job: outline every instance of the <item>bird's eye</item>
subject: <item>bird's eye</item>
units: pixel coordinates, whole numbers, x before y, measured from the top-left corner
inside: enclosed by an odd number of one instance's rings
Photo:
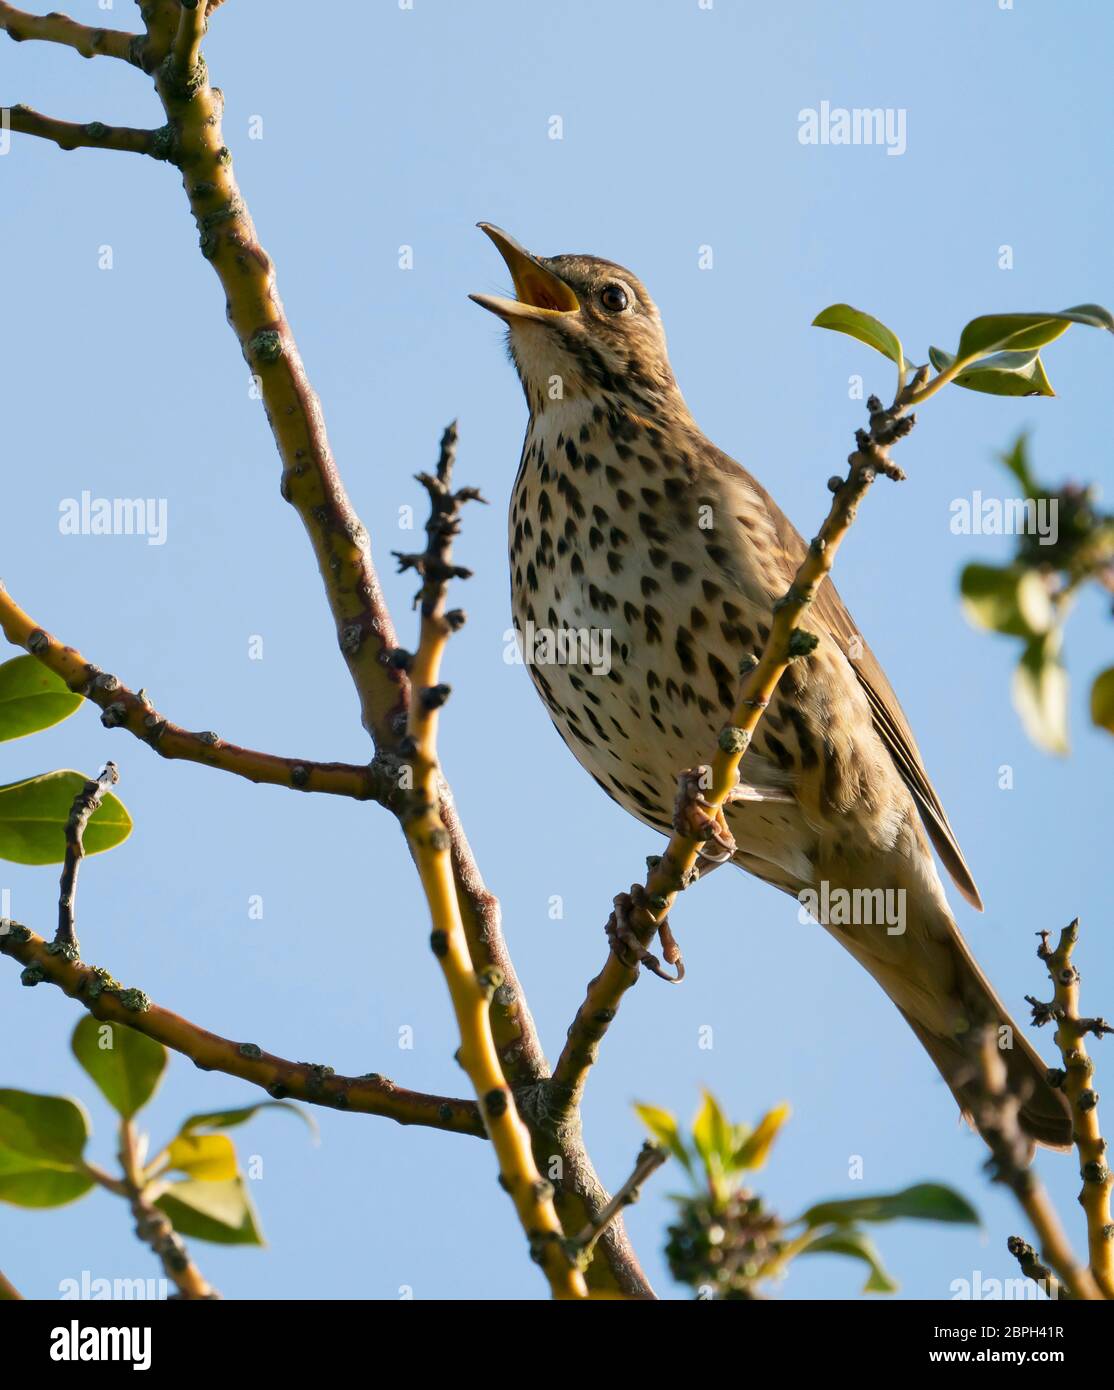
[[[624,311],[629,305],[629,297],[625,288],[617,283],[609,283],[600,292],[599,298],[602,305],[608,312],[617,313]]]

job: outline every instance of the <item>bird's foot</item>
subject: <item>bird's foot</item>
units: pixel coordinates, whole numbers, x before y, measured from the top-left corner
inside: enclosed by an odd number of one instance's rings
[[[650,911],[645,886],[635,883],[630,892],[617,895],[614,900],[614,909],[608,920],[605,930],[612,951],[623,965],[632,970],[644,967],[659,978],[671,983],[680,983],[685,974],[683,959],[666,916],[657,922]],[[662,962],[642,942],[632,922],[632,916],[637,913],[643,914],[655,927],[655,933],[660,940],[665,963],[675,967],[675,974],[669,974],[662,966]]]
[[[699,851],[700,855],[714,863],[726,862],[735,854],[737,846],[727,824],[721,807],[717,807],[711,815],[712,806],[704,794],[704,782],[707,772],[706,768],[687,769],[679,775],[673,818],[673,829],[687,838],[704,842]]]

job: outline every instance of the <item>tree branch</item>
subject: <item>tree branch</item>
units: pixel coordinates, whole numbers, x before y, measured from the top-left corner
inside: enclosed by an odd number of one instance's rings
[[[187,1249],[168,1216],[148,1200],[138,1147],[138,1136],[133,1120],[124,1117],[120,1124],[120,1160],[124,1175],[124,1188],[136,1225],[136,1236],[149,1246],[160,1262],[167,1277],[178,1290],[178,1298],[187,1301],[220,1299],[220,1295],[205,1278],[190,1257]]]
[[[7,3],[0,3],[0,29],[5,29],[13,41],[40,40],[70,47],[84,57],[106,56],[134,63],[133,52],[144,36],[108,29],[87,27],[57,12],[42,16],[26,13]]]
[[[1017,1260],[1022,1274],[1042,1287],[1050,1300],[1056,1301],[1071,1294],[1065,1293],[1060,1282],[1048,1267],[1042,1263],[1036,1250],[1020,1237],[1012,1236],[1007,1241],[1007,1249]]]
[[[179,82],[193,79],[199,65],[201,43],[207,27],[207,6],[197,0],[180,0],[181,11],[177,29],[170,53],[172,71]]]
[[[65,151],[81,148],[105,149],[141,154],[163,160],[169,159],[167,131],[112,126],[96,121],[80,124],[49,117],[21,104],[8,108],[10,130],[52,141]]]
[[[69,947],[76,953],[78,949],[74,904],[80,863],[85,854],[83,839],[85,830],[92,815],[102,803],[104,795],[119,779],[116,765],[109,761],[97,779],[88,780],[75,797],[65,827],[66,851],[60,883],[58,924],[54,940],[56,946]]]
[[[1063,1059],[1062,1087],[1072,1107],[1073,1135],[1079,1155],[1083,1185],[1078,1199],[1086,1214],[1091,1272],[1105,1299],[1114,1299],[1114,1227],[1111,1210],[1111,1193],[1114,1182],[1107,1158],[1107,1146],[1100,1130],[1097,1093],[1094,1088],[1094,1065],[1088,1054],[1085,1038],[1089,1032],[1100,1038],[1113,1030],[1102,1020],[1079,1017],[1079,972],[1070,960],[1080,932],[1078,918],[1062,930],[1056,950],[1049,947],[1049,933],[1042,931],[1038,956],[1044,961],[1054,988],[1054,999],[1049,1005],[1027,996],[1033,1008],[1033,1021],[1038,1027],[1049,1021],[1056,1021],[1055,1041]]]
[[[22,1301],[23,1296],[5,1275],[0,1270],[0,1301]]]
[[[993,1181],[1002,1183],[1012,1191],[1032,1224],[1045,1262],[1054,1270],[1072,1298],[1091,1301],[1102,1298],[1090,1272],[1079,1264],[1048,1194],[1031,1166],[1033,1145],[1021,1130],[1018,1118],[1021,1100],[1008,1091],[1006,1067],[998,1048],[994,1029],[984,1029],[980,1040],[977,1059],[982,1079],[980,1103],[975,1119],[978,1130],[992,1152],[986,1166]]]
[[[403,1125],[416,1125],[484,1138],[484,1127],[474,1102],[405,1090],[378,1074],[355,1077],[337,1075],[327,1066],[290,1061],[265,1052],[254,1043],[240,1043],[218,1036],[151,1002],[141,990],[123,988],[106,970],[81,963],[72,948],[53,946],[18,922],[0,923],[0,953],[19,961],[26,967],[21,978],[26,986],[50,982],[83,1005],[98,1019],[129,1027],[192,1059],[200,1070],[224,1072],[263,1087],[273,1098],[291,1098],[334,1109],[383,1116]]]
[[[212,731],[190,732],[166,719],[156,711],[142,690],[137,694],[84,657],[77,649],[64,645],[30,618],[0,584],[0,629],[11,643],[25,649],[81,696],[102,709],[102,723],[108,728],[124,728],[164,758],[198,763],[237,775],[252,782],[349,797],[359,800],[381,800],[386,792],[379,768],[324,762],[268,754],[226,742]]]
[[[444,431],[436,475],[418,474],[431,499],[426,550],[420,554],[398,555],[400,570],[414,569],[422,576],[420,640],[416,654],[397,653],[395,661],[411,670],[413,689],[407,732],[399,753],[410,762],[413,786],[404,799],[399,816],[426,894],[432,920],[431,947],[441,967],[450,994],[461,1038],[459,1059],[473,1086],[498,1160],[501,1184],[511,1197],[535,1259],[544,1270],[555,1298],[574,1299],[587,1297],[587,1285],[566,1248],[564,1232],[554,1205],[552,1185],[542,1177],[535,1162],[530,1135],[502,1071],[491,1028],[488,1003],[504,980],[495,970],[478,971],[469,951],[453,875],[450,838],[441,820],[436,739],[439,712],[451,692],[440,680],[440,667],[449,636],[464,622],[463,613],[445,610],[449,579],[468,577],[470,572],[453,564],[453,540],[460,528],[460,508],[465,501],[480,499],[475,489],[452,490],[452,471],[456,448],[455,423]]]
[[[272,262],[261,245],[234,176],[230,152],[224,144],[220,123],[223,99],[209,84],[201,61],[184,80],[164,65],[154,77],[174,134],[175,156],[200,234],[202,252],[220,279],[227,301],[227,316],[258,386],[283,465],[282,495],[295,508],[311,540],[336,627],[337,640],[358,693],[364,725],[382,750],[393,750],[404,732],[407,691],[403,674],[387,665],[386,656],[398,643],[372,561],[367,532],[352,507],[333,461],[320,403],[309,382],[278,293]]]
[[[589,1254],[604,1231],[625,1207],[639,1201],[641,1185],[660,1167],[667,1161],[669,1155],[666,1151],[647,1141],[641,1149],[631,1174],[597,1216],[584,1227],[574,1242],[576,1249],[583,1254]]]

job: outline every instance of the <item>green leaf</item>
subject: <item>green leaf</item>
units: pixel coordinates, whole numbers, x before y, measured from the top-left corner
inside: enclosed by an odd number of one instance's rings
[[[109,1102],[122,1117],[129,1119],[148,1102],[158,1086],[168,1061],[168,1052],[162,1044],[124,1025],[100,1021],[87,1014],[75,1027],[70,1045],[76,1058]]]
[[[884,1269],[878,1251],[866,1234],[853,1228],[836,1231],[819,1237],[801,1251],[801,1256],[816,1253],[830,1253],[850,1256],[861,1260],[869,1266],[870,1273],[862,1291],[866,1293],[895,1293],[900,1287]]]
[[[1114,734],[1114,666],[1101,673],[1096,677],[1092,686],[1090,698],[1090,709],[1092,721],[1097,727],[1103,728]]]
[[[962,332],[956,355],[961,358],[984,355],[999,351],[1026,351],[1039,348],[1061,336],[1073,322],[1114,331],[1114,319],[1106,309],[1096,305],[1081,305],[1066,310],[1047,313],[1012,313],[980,316],[969,322]]]
[[[270,1109],[286,1110],[300,1118],[315,1135],[318,1131],[318,1126],[312,1115],[301,1107],[288,1101],[271,1100],[242,1107],[213,1112],[204,1112],[190,1116],[180,1125],[179,1134],[183,1136],[188,1135],[199,1129],[221,1130],[231,1128],[244,1123],[262,1111]]]
[[[702,1102],[693,1121],[692,1132],[693,1143],[712,1179],[719,1179],[729,1171],[734,1149],[734,1131],[715,1097],[705,1088]]]
[[[1046,751],[1059,754],[1068,753],[1068,675],[1059,658],[1059,634],[1054,631],[1033,639],[1027,646],[1015,671],[1012,688],[1014,703],[1030,740]]]
[[[1015,565],[1001,567],[976,563],[967,565],[961,573],[960,582],[963,609],[969,621],[974,625],[1008,635],[1031,638],[1048,631],[1054,620],[1054,610],[1047,587],[1039,574],[1032,569]]]
[[[860,1197],[817,1204],[806,1211],[800,1219],[810,1228],[828,1224],[843,1225],[861,1221],[882,1222],[898,1219],[930,1220],[960,1224],[978,1224],[978,1214],[962,1196],[949,1187],[934,1183],[922,1183],[891,1194]]]
[[[263,1239],[254,1210],[241,1178],[219,1182],[208,1182],[189,1179],[172,1185],[155,1203],[170,1219],[176,1231],[182,1235],[221,1244],[263,1245]]]
[[[961,372],[954,379],[954,384],[975,391],[993,395],[1018,397],[1039,396],[1051,397],[1055,396],[1038,351],[1026,352],[1000,352],[981,359],[978,365]],[[955,359],[941,349],[930,347],[929,357],[932,364],[940,373],[951,367]]]
[[[0,858],[31,865],[62,863],[65,856],[65,826],[75,797],[88,779],[82,773],[71,770],[60,770],[0,787]],[[113,794],[109,793],[88,821],[83,842],[87,855],[100,853],[119,845],[131,832],[132,822],[127,810]]]
[[[813,321],[813,325],[843,333],[869,345],[897,364],[904,372],[905,362],[902,344],[894,332],[872,316],[845,304],[834,304],[823,310]]]
[[[90,1133],[87,1115],[77,1103],[63,1097],[47,1096],[15,1090],[0,1090],[0,1199],[22,1207],[49,1207],[61,1205],[81,1197],[94,1184],[81,1168],[82,1156]]]
[[[235,1146],[225,1134],[190,1135],[180,1135],[172,1141],[167,1150],[170,1169],[186,1173],[189,1177],[206,1182],[223,1181],[236,1179],[238,1175],[238,1166]]]
[[[768,1158],[773,1143],[782,1127],[791,1113],[790,1107],[786,1102],[766,1113],[755,1129],[739,1146],[733,1158],[733,1166],[739,1169],[759,1170],[764,1166]]]
[[[90,1132],[88,1116],[79,1104],[67,1098],[30,1093],[11,1089],[0,1090],[0,1146],[22,1156],[46,1163],[80,1164]]]
[[[50,727],[69,717],[82,703],[82,697],[71,692],[63,681],[31,655],[24,655],[0,664],[0,741],[15,739]]]
[[[694,1175],[692,1159],[681,1137],[678,1121],[672,1113],[660,1107],[636,1103],[633,1108],[648,1130],[654,1140],[667,1149],[680,1163],[690,1176]]]
[[[23,1208],[46,1208],[64,1205],[80,1198],[94,1186],[93,1180],[81,1170],[71,1165],[39,1160],[0,1145],[0,1200]]]

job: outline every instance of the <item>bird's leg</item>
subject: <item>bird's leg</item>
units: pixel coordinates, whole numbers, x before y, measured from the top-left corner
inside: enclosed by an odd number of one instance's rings
[[[674,830],[688,838],[705,842],[699,851],[701,856],[715,863],[725,862],[735,854],[737,847],[721,808],[716,808],[713,815],[708,814],[711,804],[704,795],[704,779],[708,769],[700,767],[684,771],[679,775],[677,796],[675,802],[673,820]],[[710,842],[714,842],[715,848],[711,848]]]
[[[611,950],[626,968],[637,970],[640,964],[668,983],[679,983],[684,977],[684,967],[680,952],[666,916],[656,922],[649,909],[648,898],[644,884],[633,884],[630,892],[617,895],[613,900],[614,908],[605,928]],[[666,963],[676,967],[676,975],[670,975],[662,967],[661,961],[644,946],[631,920],[634,913],[642,913],[654,925],[661,944]]]

